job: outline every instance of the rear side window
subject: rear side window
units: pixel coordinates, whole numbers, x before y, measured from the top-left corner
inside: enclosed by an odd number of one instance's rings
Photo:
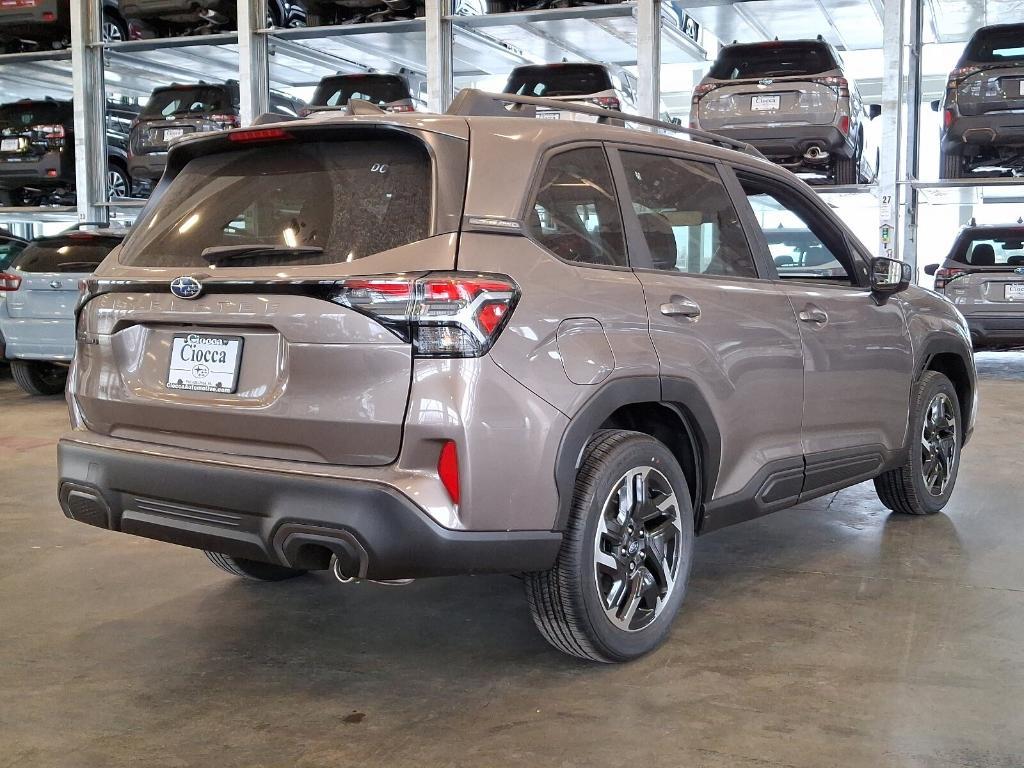
[[[576,95],[589,94],[612,89],[613,85],[607,70],[600,65],[582,64],[556,64],[552,65],[521,67],[513,70],[503,92],[538,97],[571,96]]]
[[[722,50],[709,72],[709,77],[722,80],[809,75],[817,74],[836,68],[838,64],[825,44],[818,43],[763,43],[728,47]]]
[[[560,258],[589,265],[627,266],[627,259],[620,214],[609,167],[604,151],[598,147],[586,147],[559,153],[548,162],[530,212],[528,226],[533,237]]]
[[[211,261],[201,255],[209,247],[266,245],[290,248],[307,246],[318,252],[269,254],[264,252],[257,257],[231,259],[231,266],[309,265],[348,262],[425,238],[429,234],[432,206],[432,165],[425,147],[415,140],[352,140],[331,142],[286,143],[203,156],[191,160],[173,180],[157,203],[138,221],[120,256],[122,264],[155,267],[207,267]]]
[[[995,63],[1012,60],[1024,60],[1024,24],[986,28],[977,31],[966,47],[963,60],[984,63]]]
[[[351,99],[364,100],[379,105],[412,98],[405,80],[397,76],[357,75],[327,79],[321,82],[316,91],[312,103],[317,106],[345,106]]]
[[[233,108],[225,88],[216,86],[197,86],[189,87],[161,89],[154,91],[141,114],[142,118],[157,118],[188,114],[207,114],[231,112]]]
[[[1013,267],[1024,266],[1024,229],[1008,229],[1004,231],[988,231],[972,237],[964,238],[958,243],[957,249],[953,256],[954,260],[974,266],[996,266],[1005,265]]]
[[[621,153],[633,207],[648,247],[653,268],[689,274],[704,274],[757,277],[755,263],[737,214],[719,173],[713,164],[653,154],[626,151]]]
[[[52,238],[31,242],[15,259],[12,266],[22,272],[31,273],[89,273],[95,270],[112,249],[121,242],[121,238],[87,235],[83,234]]]
[[[5,240],[0,240],[0,271],[4,271],[17,255],[25,248],[25,244],[18,240],[9,239]]]

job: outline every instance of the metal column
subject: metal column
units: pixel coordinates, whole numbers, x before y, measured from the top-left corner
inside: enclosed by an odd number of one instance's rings
[[[72,77],[76,191],[79,222],[108,222],[108,211],[104,204],[106,200],[106,107],[101,29],[100,0],[71,2]]]
[[[453,10],[451,0],[429,0],[426,4],[426,49],[427,93],[428,109],[433,112],[442,113],[449,107],[454,96],[452,49],[453,26],[449,18]]]
[[[901,165],[904,171],[903,180],[917,180],[919,175],[922,69],[923,8],[921,0],[912,0],[908,3],[905,48],[907,74],[904,98],[906,127],[905,145],[906,149],[904,161]],[[908,184],[903,187],[904,213],[900,238],[900,257],[912,266],[915,277],[917,273],[917,246],[918,190]]]
[[[239,85],[240,89],[240,117],[242,125],[250,125],[255,118],[269,110],[269,45],[267,35],[258,31],[266,26],[268,15],[268,7],[267,0],[238,0]]]
[[[637,52],[638,82],[637,107],[640,114],[647,117],[656,118],[660,117],[661,25],[661,0],[638,0],[637,11]]]
[[[878,178],[879,196],[879,223],[878,256],[896,257],[899,252],[897,237],[900,208],[899,201],[899,188],[901,149],[904,141],[901,116],[904,103],[904,60],[905,0],[883,0],[883,40],[882,127]]]

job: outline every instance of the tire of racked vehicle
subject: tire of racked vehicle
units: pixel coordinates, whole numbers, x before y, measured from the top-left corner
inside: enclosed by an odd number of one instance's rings
[[[666,445],[643,433],[604,429],[591,437],[577,476],[570,515],[556,564],[548,571],[524,574],[524,585],[533,620],[544,638],[556,649],[585,660],[609,663],[627,661],[648,653],[663,642],[684,599],[692,558],[694,533],[692,505],[684,473]],[[616,591],[616,577],[599,571],[610,564],[620,569],[621,587]],[[654,541],[661,535],[659,553],[667,555],[660,569],[652,559],[658,557]],[[640,494],[633,479],[647,469]],[[630,503],[625,513],[622,493],[628,482]],[[633,605],[634,582],[643,597]],[[617,508],[622,521],[607,516]],[[614,594],[620,594],[623,606],[609,598]],[[612,584],[606,597],[603,585]]]
[[[962,440],[960,407],[955,389],[947,376],[935,371],[924,371],[915,387],[911,403],[909,440],[910,446],[906,463],[875,478],[874,482],[877,494],[884,505],[894,512],[915,515],[935,514],[944,508],[952,493],[958,472]]]
[[[958,153],[949,153],[943,152],[940,156],[940,179],[961,179],[964,175],[964,157]]]
[[[67,369],[52,364],[39,361],[12,360],[10,364],[12,375],[17,385],[28,394],[36,396],[48,396],[62,393],[65,389],[67,377]]]
[[[848,158],[841,157],[836,159],[833,172],[835,185],[852,185],[857,183],[859,174],[859,161],[858,157]]]
[[[230,574],[247,580],[269,582],[282,581],[302,575],[307,572],[299,569],[293,569],[273,564],[236,557],[209,551],[204,551],[210,562],[218,568]]]

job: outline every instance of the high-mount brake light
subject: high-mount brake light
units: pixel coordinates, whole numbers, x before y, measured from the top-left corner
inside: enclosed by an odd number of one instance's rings
[[[0,273],[0,292],[6,292],[17,291],[21,285],[22,279],[17,275],[6,273]]]
[[[259,128],[257,129],[248,129],[229,133],[228,137],[230,141],[238,143],[256,143],[263,142],[284,141],[292,139],[293,135],[289,132],[280,128]]]
[[[446,357],[457,358],[482,356],[491,348],[503,329],[519,297],[518,286],[507,276],[452,272],[414,276],[398,274],[354,278],[341,281],[332,299],[337,303],[373,317],[401,338],[412,343],[416,357]]]

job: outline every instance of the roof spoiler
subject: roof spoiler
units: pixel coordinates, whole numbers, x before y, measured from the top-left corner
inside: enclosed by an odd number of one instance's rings
[[[749,144],[710,132],[681,126],[665,121],[584,104],[569,102],[553,99],[512,94],[495,94],[476,89],[462,89],[456,96],[446,114],[461,116],[536,117],[537,107],[543,107],[554,110],[584,114],[597,117],[599,122],[607,123],[610,119],[658,128],[668,132],[684,134],[697,141],[739,151],[760,159],[766,159],[759,151]]]

